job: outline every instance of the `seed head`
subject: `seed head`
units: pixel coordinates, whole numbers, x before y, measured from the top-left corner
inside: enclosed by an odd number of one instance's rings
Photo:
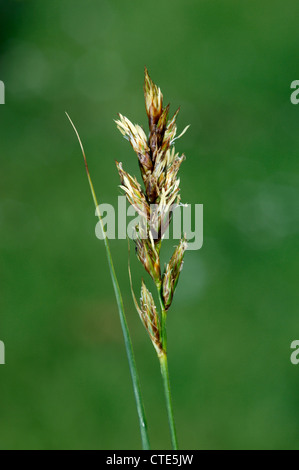
[[[185,156],[175,152],[174,142],[185,133],[188,128],[187,126],[177,138],[177,126],[176,122],[179,110],[176,111],[172,118],[169,118],[169,105],[163,108],[163,96],[161,90],[151,79],[145,67],[144,93],[146,110],[149,123],[149,133],[148,137],[140,126],[132,124],[130,120],[120,114],[116,123],[119,130],[131,144],[138,157],[139,163],[144,185],[144,192],[137,180],[124,171],[121,164],[117,163],[118,170],[121,178],[121,187],[125,192],[130,203],[143,218],[135,228],[135,246],[137,257],[154,281],[159,291],[162,307],[167,310],[171,304],[183,264],[183,257],[187,246],[186,237],[182,238],[162,276],[160,265],[160,253],[161,241],[171,219],[173,209],[180,201],[180,181],[178,173]],[[158,314],[152,296],[142,280],[141,297],[141,307],[137,302],[132,289],[134,302],[140,316],[158,352],[162,352],[161,339],[161,332]]]

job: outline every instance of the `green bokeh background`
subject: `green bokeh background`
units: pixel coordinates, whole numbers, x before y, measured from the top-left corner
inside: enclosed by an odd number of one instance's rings
[[[67,109],[81,133],[99,200],[116,205],[119,181],[113,160],[120,159],[131,173],[139,174],[133,151],[117,131],[113,121],[118,111],[146,126],[142,87],[145,63],[174,110],[180,105],[179,130],[191,123],[190,131],[177,143],[177,149],[188,157],[181,170],[182,201],[204,204],[204,247],[198,251],[188,252],[174,304],[167,321],[171,380],[180,447],[184,449],[299,449],[299,368],[290,363],[290,343],[298,337],[298,202],[299,108],[290,104],[290,83],[298,78],[299,5],[297,1],[222,1],[218,0],[154,1],[87,0],[17,1],[0,1],[0,78],[6,84],[6,104],[0,107],[0,238],[1,256],[0,339],[6,343],[6,366],[0,366],[0,449],[140,449],[139,429],[125,350],[103,244],[94,235],[96,219],[78,143],[63,112]],[[165,406],[157,359],[133,306],[127,274],[127,242],[113,240],[111,245],[135,349],[153,449],[170,448]],[[136,289],[141,272],[136,260],[131,259]]]

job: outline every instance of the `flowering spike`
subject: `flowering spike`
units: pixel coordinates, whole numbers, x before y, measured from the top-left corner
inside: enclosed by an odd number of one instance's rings
[[[130,203],[143,218],[135,228],[135,245],[137,257],[154,281],[159,291],[163,307],[166,311],[171,304],[182,266],[184,253],[187,246],[185,237],[181,240],[165,270],[161,277],[160,258],[161,242],[171,220],[172,210],[180,201],[180,181],[178,173],[185,156],[175,152],[174,141],[185,133],[188,127],[177,138],[177,126],[176,121],[180,108],[169,118],[169,105],[163,108],[163,96],[161,90],[151,79],[145,67],[144,93],[145,99],[145,105],[149,123],[149,136],[147,137],[143,129],[120,114],[116,123],[119,130],[131,144],[137,155],[145,189],[144,193],[138,182],[123,170],[121,164],[116,163],[121,179],[121,187],[124,191]],[[150,295],[143,284],[142,291],[143,307],[148,301],[151,305]]]

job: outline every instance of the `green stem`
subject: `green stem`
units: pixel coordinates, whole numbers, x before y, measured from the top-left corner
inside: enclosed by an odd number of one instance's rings
[[[167,411],[171,437],[172,446],[173,450],[178,450],[178,444],[177,439],[174,419],[173,412],[171,395],[170,386],[167,355],[168,354],[164,353],[159,356],[161,370],[162,380],[163,378],[164,391],[166,402]]]
[[[171,438],[172,446],[173,450],[178,450],[178,445],[175,425],[173,411],[170,383],[168,366],[167,349],[167,332],[166,327],[167,313],[162,296],[161,288],[161,284],[157,284],[157,288],[158,292],[161,310],[161,336],[163,352],[157,357],[159,357],[161,372],[163,382],[166,405]]]
[[[123,302],[113,263],[109,245],[107,237],[105,239],[105,243],[108,261],[115,294],[119,312],[120,321],[123,333],[125,344],[129,365],[133,386],[139,422],[143,450],[149,450],[150,446],[148,434],[147,425],[141,392],[139,379],[136,366],[132,343],[124,310]]]
[[[123,301],[118,282],[115,271],[107,236],[105,236],[104,240],[108,262],[114,290],[117,302],[121,326],[122,328],[125,344],[129,365],[133,386],[139,422],[143,450],[149,450],[150,446],[144,409],[140,386],[133,349],[124,309]],[[84,150],[80,137],[72,121],[66,112],[66,114],[77,136],[83,155],[89,183],[96,210],[101,226],[102,230],[105,235],[105,229],[103,223],[102,218],[94,189],[90,175]]]

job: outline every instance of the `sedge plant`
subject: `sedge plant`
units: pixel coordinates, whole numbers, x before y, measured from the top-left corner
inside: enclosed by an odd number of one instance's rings
[[[173,209],[180,204],[180,181],[178,177],[178,170],[186,157],[175,152],[174,142],[185,133],[189,126],[178,136],[176,122],[179,110],[169,119],[169,105],[163,108],[163,96],[160,88],[153,83],[145,67],[144,97],[149,126],[148,138],[140,125],[135,125],[121,114],[116,122],[118,129],[131,144],[138,158],[144,189],[139,182],[125,171],[120,162],[116,162],[121,181],[121,187],[130,203],[140,216],[139,221],[135,228],[134,240],[137,257],[154,282],[159,300],[159,308],[156,307],[153,296],[142,278],[140,303],[138,303],[133,290],[131,272],[129,263],[129,277],[134,303],[142,322],[146,329],[158,356],[163,382],[172,446],[175,451],[178,447],[172,404],[168,366],[166,320],[183,265],[183,260],[187,245],[186,237],[183,235],[168,264],[162,269],[160,255],[163,238],[171,221]],[[150,449],[146,419],[134,354],[120,290],[111,254],[108,238],[104,235],[104,240],[110,273],[118,307],[132,381],[138,415],[143,449]],[[78,132],[69,115],[66,113],[80,144],[91,192],[103,233],[105,234],[104,225],[88,167],[84,149]]]
[[[148,136],[140,125],[135,125],[127,118],[120,114],[116,123],[119,130],[130,143],[137,156],[142,179],[143,187],[137,180],[124,170],[121,162],[116,162],[121,182],[120,186],[126,195],[128,201],[139,214],[139,220],[135,227],[134,236],[135,250],[138,259],[153,280],[159,301],[157,308],[152,294],[142,278],[140,302],[138,303],[133,291],[131,274],[129,266],[129,275],[134,303],[142,322],[146,329],[156,351],[160,364],[166,402],[171,439],[173,450],[178,448],[171,395],[168,366],[166,321],[172,302],[183,264],[183,259],[187,244],[186,237],[183,235],[168,264],[163,269],[160,257],[162,241],[171,220],[173,211],[180,203],[180,180],[177,175],[185,156],[175,152],[175,141],[185,133],[189,126],[178,136],[176,122],[179,110],[174,113],[173,117],[169,117],[169,105],[163,107],[163,96],[159,87],[154,84],[145,67],[144,93],[146,110],[149,126]]]

